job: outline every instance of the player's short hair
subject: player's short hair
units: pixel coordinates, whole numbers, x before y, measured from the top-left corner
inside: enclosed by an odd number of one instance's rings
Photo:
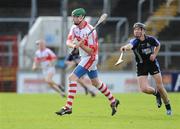
[[[133,25],[133,29],[138,28],[140,28],[146,30],[146,25],[142,23],[138,22]]]
[[[78,9],[74,9],[72,12],[72,16],[77,16],[77,17],[81,16],[85,16],[86,14],[86,12],[84,8],[76,8]]]
[[[45,40],[41,39],[37,40],[35,42],[36,45],[40,45],[38,44],[43,43],[45,44]]]

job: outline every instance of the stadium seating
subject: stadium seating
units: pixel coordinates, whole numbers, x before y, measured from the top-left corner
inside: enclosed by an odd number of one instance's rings
[[[179,37],[180,33],[179,29],[180,27],[180,21],[171,21],[168,26],[159,33],[158,38],[161,40],[180,40],[180,35]],[[180,14],[178,14],[177,17],[180,17]],[[171,32],[171,35],[168,33]]]
[[[15,36],[0,36],[0,91],[4,91],[8,92],[12,91],[16,91],[16,84],[17,78],[16,78],[18,67],[18,60],[17,37]]]
[[[136,21],[137,23],[137,9],[138,1],[140,0],[134,0],[130,1],[124,0],[119,0],[119,3],[118,1],[116,5],[112,10],[112,16],[118,16],[127,17],[127,18],[129,22],[130,27],[133,27],[132,26]],[[146,1],[145,1],[142,7],[142,22],[146,21],[148,17],[152,15],[149,11],[149,0],[148,0]],[[154,0],[154,5],[153,3],[154,7],[153,5],[154,9],[154,11],[159,8],[159,7],[161,4],[166,2],[166,0]],[[130,34],[132,31],[132,29],[130,28]]]
[[[163,20],[165,19],[160,20],[156,20],[156,21],[149,20],[147,19],[146,23],[147,27],[147,34],[153,35],[157,36],[166,26],[168,26],[170,21],[168,20]],[[162,4],[153,14],[152,17],[157,16],[162,17],[172,17],[177,15],[177,11],[178,5],[176,0],[175,2],[174,2],[169,6],[166,5],[166,3]],[[151,18],[151,17],[149,18],[150,20]]]

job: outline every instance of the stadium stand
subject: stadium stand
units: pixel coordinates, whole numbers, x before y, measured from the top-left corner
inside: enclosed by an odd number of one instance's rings
[[[166,3],[164,3],[153,13],[152,17],[149,17],[149,20],[148,18],[146,22],[147,28],[147,32],[148,34],[157,36],[165,27],[169,25],[170,20],[163,19],[161,20],[160,18],[163,17],[161,18],[166,17],[173,17],[177,15],[177,11],[178,7],[177,1],[175,1],[169,6],[168,7]],[[159,19],[157,18],[157,20],[153,20],[153,16],[154,17],[159,17]]]
[[[119,0],[119,2],[117,2],[116,8],[115,6],[112,10],[112,16],[118,16],[127,17],[128,21],[129,21],[129,25],[132,26],[134,22],[137,22],[137,8],[138,2],[139,0],[128,1],[126,0]],[[143,5],[142,8],[142,22],[145,22],[146,21],[148,17],[152,15],[149,11],[149,2],[150,1],[146,0]],[[153,3],[154,1],[153,8],[154,6],[154,11],[156,11],[159,7],[161,4],[166,2],[166,0],[154,0]],[[131,27],[130,29],[130,33],[132,31]]]
[[[159,33],[158,38],[161,40],[180,40],[180,35],[179,37],[180,33],[179,29],[180,27],[180,21],[171,21],[167,27]],[[180,17],[180,14],[178,14],[177,17]],[[168,33],[171,32],[171,35]]]
[[[18,58],[17,37],[15,36],[0,36],[0,91],[12,92],[16,91],[16,75],[18,68]]]

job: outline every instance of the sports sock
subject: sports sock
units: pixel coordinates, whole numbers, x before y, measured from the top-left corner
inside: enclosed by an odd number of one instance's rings
[[[171,110],[171,106],[169,100],[166,105],[165,103],[166,110]]]
[[[172,105],[168,104],[166,106],[165,104],[166,110],[171,110],[171,106]]]
[[[77,88],[77,82],[73,81],[72,80],[69,84],[68,90],[68,94],[67,101],[65,107],[68,108],[72,108],[73,101],[76,94]]]
[[[103,94],[109,99],[110,103],[116,102],[115,101],[115,99],[111,92],[103,82],[98,88],[99,92],[100,90],[102,94]]]

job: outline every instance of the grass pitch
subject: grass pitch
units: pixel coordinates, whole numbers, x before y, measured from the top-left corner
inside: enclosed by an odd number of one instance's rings
[[[155,101],[155,97],[150,95],[146,95],[141,93],[119,94],[114,95],[119,99],[121,103],[115,116],[111,116],[111,110],[108,102],[104,96],[100,95],[92,99],[90,96],[81,95],[77,95],[73,107],[73,112],[71,115],[61,116],[57,116],[54,112],[59,110],[65,103],[66,99],[62,98],[56,94],[24,94],[0,93],[0,129],[180,129],[180,93],[173,93],[169,94],[171,101],[173,112],[173,116],[167,116],[165,113],[165,109],[164,104],[159,110],[156,106]]]

